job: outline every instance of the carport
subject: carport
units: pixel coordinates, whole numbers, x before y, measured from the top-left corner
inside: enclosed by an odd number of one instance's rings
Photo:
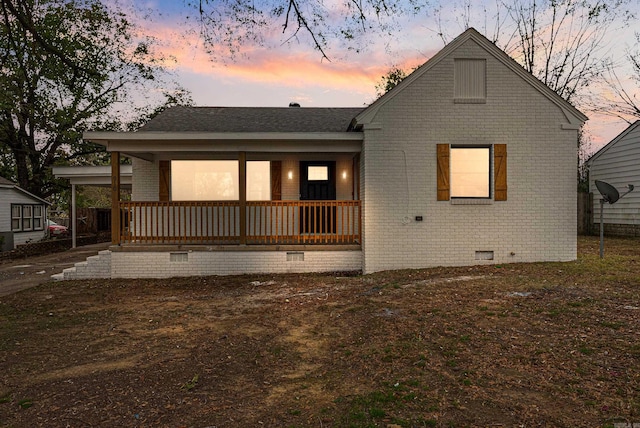
[[[72,194],[71,206],[72,248],[76,248],[77,230],[76,199],[76,185],[104,187],[111,187],[112,182],[111,177],[111,166],[54,166],[52,172],[56,178],[69,179],[71,186],[71,196]],[[132,177],[132,165],[126,165],[120,165],[120,182],[121,188],[127,189],[131,189]]]

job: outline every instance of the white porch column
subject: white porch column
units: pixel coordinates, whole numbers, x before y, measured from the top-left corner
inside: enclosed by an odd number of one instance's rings
[[[72,248],[76,248],[77,240],[77,224],[76,201],[76,185],[72,183],[71,188],[71,224],[70,224],[72,231]]]

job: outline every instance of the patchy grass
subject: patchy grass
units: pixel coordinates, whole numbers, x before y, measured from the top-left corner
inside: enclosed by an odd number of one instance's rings
[[[607,238],[605,260],[598,259],[598,238],[580,238],[578,261],[567,263],[544,263],[409,270],[350,277],[331,275],[282,275],[186,278],[163,280],[105,280],[52,283],[0,299],[0,426],[166,426],[389,427],[518,426],[603,427],[626,421],[640,422],[640,351],[638,332],[640,315],[640,240]]]

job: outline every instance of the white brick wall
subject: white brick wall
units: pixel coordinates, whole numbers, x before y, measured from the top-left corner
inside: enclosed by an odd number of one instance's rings
[[[364,214],[364,269],[366,273],[389,269],[426,267],[440,265],[468,265],[476,263],[474,251],[494,251],[494,263],[552,260],[571,260],[576,258],[576,131],[560,129],[567,121],[560,109],[474,42],[468,41],[452,55],[444,59],[383,106],[373,121],[381,128],[366,130],[362,159]],[[437,143],[452,144],[507,144],[508,168],[508,201],[483,205],[456,205],[449,201],[436,201],[436,147]],[[487,104],[453,104],[453,58],[487,58]],[[415,216],[423,216],[423,222],[415,222]]]
[[[159,166],[158,162],[150,162],[133,157],[132,162],[132,201],[157,201],[159,197]]]
[[[157,278],[202,275],[225,275],[259,273],[289,273],[351,271],[360,270],[362,265],[362,251],[353,251],[303,251],[304,260],[287,261],[287,251],[197,251],[187,252],[187,261],[181,261],[171,262],[171,252],[124,252],[114,251],[111,255],[111,278]]]

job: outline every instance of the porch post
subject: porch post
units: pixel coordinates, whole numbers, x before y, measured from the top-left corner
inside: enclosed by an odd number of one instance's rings
[[[240,221],[240,244],[245,246],[246,242],[246,152],[239,152],[239,197],[240,213],[239,217]]]
[[[120,208],[119,204],[120,200],[120,152],[112,152],[111,155],[111,230],[111,240],[113,245],[118,245],[120,242]]]
[[[71,188],[71,223],[70,223],[72,235],[72,248],[76,248],[77,240],[77,232],[76,227],[77,229],[76,196],[76,185],[72,183]]]

